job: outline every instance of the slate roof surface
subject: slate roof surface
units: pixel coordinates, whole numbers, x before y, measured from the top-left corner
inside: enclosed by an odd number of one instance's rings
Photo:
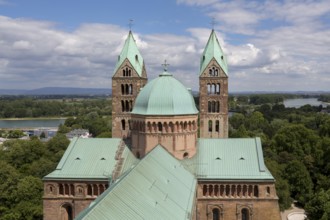
[[[198,139],[198,145],[197,152],[195,156],[189,159],[183,160],[182,163],[195,174],[198,179],[237,180],[243,181],[250,180],[275,180],[264,164],[262,149],[260,138],[231,138],[229,139]]]
[[[106,219],[126,220],[133,219],[169,219],[174,220],[191,219],[197,182],[193,175],[185,169],[179,161],[172,156],[161,146],[158,146],[150,152],[134,167],[113,184],[99,197],[95,201],[91,206],[83,211],[76,219],[80,220],[95,219],[101,220]]]
[[[118,147],[121,143],[121,138],[74,138],[71,142],[60,161],[55,170],[51,173],[44,177],[44,179],[109,179],[114,169],[117,162],[115,158]],[[128,158],[128,163],[123,163],[127,168],[137,160],[135,158],[128,149],[124,149],[124,153],[126,158]]]
[[[212,30],[206,46],[204,50],[203,54],[201,58],[200,69],[200,75],[202,74],[207,66],[214,57],[215,59],[221,67],[227,76],[228,74],[228,68],[226,58],[222,50],[219,42],[215,32],[216,31]]]

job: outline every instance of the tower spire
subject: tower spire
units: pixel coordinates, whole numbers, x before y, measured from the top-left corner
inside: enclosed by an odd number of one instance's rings
[[[130,33],[133,25],[133,21],[135,21],[133,19],[129,19],[129,23],[128,24]]]
[[[212,30],[214,30],[214,25],[215,27],[216,22],[214,17],[212,17],[212,19],[210,23],[212,26]]]

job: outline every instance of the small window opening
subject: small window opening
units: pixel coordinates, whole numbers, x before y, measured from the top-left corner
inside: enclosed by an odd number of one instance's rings
[[[219,220],[220,218],[220,213],[219,209],[215,208],[212,210],[212,219],[215,220]]]
[[[76,157],[75,160],[80,160],[80,158],[78,157]]]
[[[103,156],[101,159],[102,160],[106,160]]]
[[[189,154],[190,153],[186,152],[183,154],[183,158],[185,159],[188,158]]]
[[[238,160],[246,160],[244,159],[246,158],[242,157]]]
[[[219,157],[217,157],[216,160],[221,160],[221,158]]]
[[[135,55],[135,59],[138,63],[138,55]]]

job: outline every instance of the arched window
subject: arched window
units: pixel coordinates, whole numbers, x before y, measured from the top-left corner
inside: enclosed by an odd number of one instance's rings
[[[259,193],[258,191],[258,187],[256,184],[254,187],[254,191],[253,189],[254,193],[254,197],[258,197]]]
[[[219,122],[219,120],[216,120],[215,125],[215,131],[218,132],[220,131]]]
[[[122,111],[123,113],[125,110],[125,104],[123,100],[121,101]]]
[[[133,105],[133,101],[131,99],[129,102],[129,112],[133,111],[132,110]]]
[[[215,69],[215,76],[218,76],[218,69]]]
[[[129,86],[129,94],[133,94],[133,87],[131,83]]]
[[[169,128],[170,132],[172,132],[173,134],[174,130],[174,125],[171,121],[169,124],[169,126],[170,130]]]
[[[129,112],[130,108],[129,110],[129,102],[127,99],[125,102],[125,112]]]
[[[209,100],[208,102],[208,112],[211,112],[212,110],[212,104]]]
[[[126,126],[125,120],[123,120],[125,119],[121,120],[122,130],[125,130]]]
[[[126,75],[126,70],[124,68],[123,73],[124,78]]]
[[[212,209],[212,220],[220,220],[220,210],[216,208]]]
[[[215,109],[216,111],[214,112],[220,112],[220,103],[218,100],[216,103]]]
[[[139,160],[140,158],[140,153],[138,152],[137,151],[136,156]]]
[[[207,194],[207,185],[203,185],[203,196],[206,196]]]
[[[267,195],[270,195],[270,187],[268,186],[267,185],[266,190]]]
[[[212,84],[212,94],[216,94],[216,84]]]
[[[212,69],[209,69],[209,75],[212,76]]]
[[[87,189],[87,195],[92,196],[92,185],[90,184],[88,184]]]
[[[188,158],[189,154],[188,152],[185,152],[183,155],[184,160],[186,158]]]
[[[125,93],[125,89],[123,84],[121,84],[121,92],[123,96]]]
[[[220,84],[219,82],[216,86],[216,94],[220,94]]]
[[[70,220],[74,219],[73,218],[72,206],[69,204],[65,204],[61,206],[61,212],[60,217],[61,215],[62,219]]]
[[[212,121],[210,119],[208,122],[208,131],[211,132],[212,132]]]
[[[138,59],[138,55],[135,55],[135,59],[137,63],[139,60]]]
[[[129,85],[127,84],[125,84],[125,95],[129,94]]]
[[[131,70],[128,70],[128,75],[130,78],[131,74]]]
[[[212,108],[211,112],[216,112],[216,102],[214,101],[212,101]]]
[[[211,84],[207,84],[207,93],[210,94],[211,94]]]
[[[59,193],[60,195],[64,195],[64,191],[63,184],[59,184]]]
[[[163,131],[163,127],[161,122],[158,122],[158,131],[161,132]]]
[[[249,220],[249,210],[247,208],[243,208],[241,211],[241,214],[242,220]]]

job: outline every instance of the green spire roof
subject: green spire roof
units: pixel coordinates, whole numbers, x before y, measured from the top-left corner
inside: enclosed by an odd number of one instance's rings
[[[144,61],[139,51],[134,38],[132,32],[130,31],[126,40],[123,48],[118,58],[118,61],[115,68],[114,73],[118,72],[117,71],[126,59],[129,61],[139,76],[142,76],[142,73]]]
[[[228,69],[226,59],[224,54],[222,50],[217,37],[214,30],[212,30],[208,41],[203,53],[203,55],[201,59],[200,68],[200,75],[202,74],[207,66],[213,58],[216,60],[221,67],[227,76],[228,74]]]

